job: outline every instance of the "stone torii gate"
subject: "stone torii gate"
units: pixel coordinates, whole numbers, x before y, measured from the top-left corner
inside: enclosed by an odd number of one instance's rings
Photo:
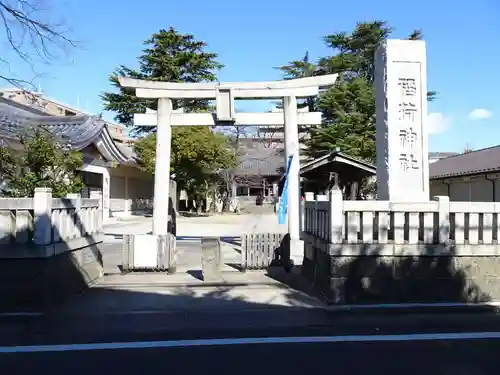
[[[285,125],[285,161],[293,154],[288,183],[288,228],[291,254],[294,258],[303,254],[303,245],[300,240],[300,223],[299,150],[298,125],[312,125],[321,123],[321,113],[298,113],[296,99],[317,95],[320,89],[331,87],[337,79],[337,74],[291,80],[264,82],[214,83],[177,83],[146,81],[120,77],[122,87],[135,88],[137,97],[159,100],[157,113],[138,114],[133,117],[136,125],[157,126],[156,165],[155,174],[153,235],[134,235],[129,241],[128,249],[141,248],[139,252],[132,256],[134,268],[169,268],[176,262],[164,259],[166,254],[170,260],[173,253],[165,245],[168,238],[168,218],[171,136],[171,126],[206,126]],[[398,202],[410,201],[424,202],[429,201],[426,57],[425,41],[401,40],[388,40],[379,46],[375,55],[377,187],[377,199]],[[234,99],[274,99],[283,100],[284,113],[235,113]],[[172,99],[195,99],[216,100],[216,113],[177,113],[172,110]]]
[[[237,126],[284,125],[285,141],[285,161],[293,155],[289,176],[288,201],[288,229],[290,237],[291,255],[302,255],[303,248],[300,238],[300,187],[299,183],[300,165],[298,125],[315,125],[321,123],[321,112],[297,112],[297,99],[318,95],[319,91],[332,86],[337,78],[337,74],[280,81],[260,82],[206,83],[178,83],[141,80],[123,77],[118,81],[122,87],[134,88],[138,98],[158,99],[158,108],[156,113],[134,114],[134,123],[139,126],[157,126],[156,162],[155,171],[153,225],[153,237],[167,236],[171,145],[171,126]],[[283,113],[235,113],[234,99],[273,99],[283,100]],[[180,99],[216,100],[216,113],[179,113],[173,111],[172,100]]]

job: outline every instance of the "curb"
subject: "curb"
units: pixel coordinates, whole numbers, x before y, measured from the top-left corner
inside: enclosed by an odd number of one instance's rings
[[[118,316],[152,316],[157,315],[174,316],[174,315],[187,318],[196,317],[201,314],[215,316],[220,315],[221,313],[233,315],[240,314],[258,314],[264,312],[266,313],[270,311],[269,307],[229,310],[209,307],[211,308],[181,308],[150,310],[120,310],[95,313],[75,312],[68,312],[55,316],[58,318],[62,317],[83,318],[89,318],[96,319]],[[320,307],[313,307],[293,306],[294,311],[306,312],[314,310],[319,311],[324,310]],[[271,306],[276,311],[281,312],[284,306]],[[44,315],[48,317],[49,313]]]
[[[116,287],[120,288],[125,287],[149,287],[153,288],[157,287],[166,288],[201,288],[238,287],[248,289],[256,289],[264,287],[273,287],[281,289],[283,288],[281,283],[275,282],[253,282],[249,283],[245,282],[164,282],[151,281],[147,282],[133,282],[125,283],[121,282],[111,283],[102,282],[93,286],[93,288],[111,288]]]
[[[345,313],[354,314],[379,315],[383,314],[387,315],[400,314],[442,314],[477,313],[492,313],[496,314],[500,312],[500,302],[492,302],[490,303],[412,303],[390,304],[364,305],[338,305],[334,306],[330,305],[325,306],[325,310],[329,312],[341,314]]]

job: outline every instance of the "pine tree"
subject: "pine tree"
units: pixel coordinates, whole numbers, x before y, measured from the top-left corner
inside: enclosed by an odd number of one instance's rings
[[[375,159],[375,108],[374,75],[374,55],[378,46],[390,36],[393,30],[385,21],[359,22],[351,33],[341,32],[325,36],[324,41],[328,48],[333,49],[333,54],[320,59],[317,65],[311,63],[309,59],[301,61],[293,61],[280,69],[285,73],[285,78],[299,78],[311,75],[339,74],[338,82],[333,87],[314,101],[309,102],[309,111],[320,111],[324,114],[322,126],[310,128],[309,138],[306,142],[308,156],[315,158],[333,150],[337,147],[348,154],[372,161]],[[414,40],[422,39],[423,35],[421,30],[414,30],[407,39]],[[436,92],[428,92],[428,100],[434,100]]]
[[[207,46],[205,42],[196,40],[192,34],[182,34],[171,27],[167,30],[160,30],[143,43],[146,47],[138,58],[139,69],[132,69],[122,65],[110,75],[109,80],[118,92],[106,92],[101,96],[105,105],[105,109],[116,113],[115,120],[124,125],[133,126],[133,114],[145,112],[147,107],[156,111],[157,101],[136,97],[134,89],[122,88],[118,81],[119,77],[127,77],[157,81],[180,82],[208,82],[217,80],[216,72],[224,66],[216,60],[218,54],[204,51]],[[183,107],[186,112],[195,111],[204,111],[209,109],[208,101],[200,100],[175,100],[174,109]],[[155,131],[155,128],[133,127],[134,132],[139,133]]]

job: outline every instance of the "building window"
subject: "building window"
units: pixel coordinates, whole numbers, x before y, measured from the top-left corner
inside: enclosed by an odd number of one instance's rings
[[[247,196],[248,194],[248,188],[243,186],[238,186],[236,190],[236,196]]]

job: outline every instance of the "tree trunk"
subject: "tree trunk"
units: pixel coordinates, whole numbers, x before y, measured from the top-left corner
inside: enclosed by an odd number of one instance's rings
[[[188,195],[188,198],[186,202],[186,208],[188,212],[193,212],[194,208],[194,199],[192,197]]]
[[[203,209],[203,200],[199,199],[198,198],[195,202],[196,206],[196,211],[199,216],[202,213]]]
[[[232,197],[228,194],[226,194],[223,200],[222,212],[229,212],[230,210],[231,203]]]

